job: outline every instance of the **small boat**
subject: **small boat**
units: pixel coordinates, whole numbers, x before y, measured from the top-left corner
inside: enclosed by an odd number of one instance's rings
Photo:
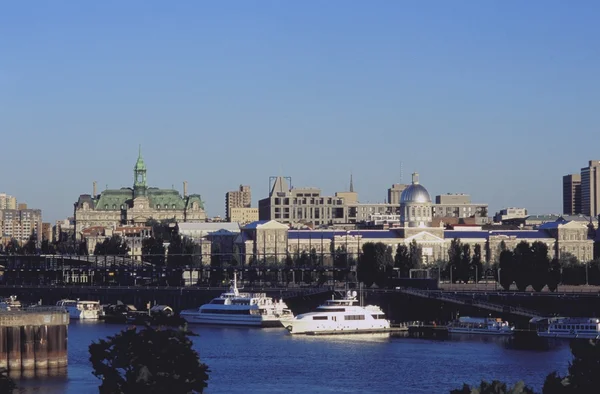
[[[99,301],[86,301],[76,300],[64,299],[57,302],[56,306],[65,308],[69,314],[71,319],[86,320],[99,320],[101,313],[101,309]]]
[[[234,272],[234,276],[229,291],[212,300],[196,309],[180,311],[180,316],[185,319],[188,323],[203,324],[209,324],[264,327],[281,327],[281,318],[293,318],[292,312],[282,300],[274,301],[272,297],[267,297],[265,293],[240,293],[237,287],[237,273]]]
[[[557,317],[553,318],[534,318],[529,322],[535,324],[538,337],[553,338],[564,338],[573,339],[577,338],[586,339],[600,339],[600,319],[595,317]]]
[[[292,334],[333,333],[337,334],[344,333],[369,333],[384,332],[390,329],[390,322],[386,318],[384,313],[379,306],[369,305],[363,307],[358,304],[357,295],[357,291],[348,291],[344,297],[340,299],[333,298],[318,307],[315,311],[299,315],[294,318],[282,319],[281,324]]]
[[[447,328],[449,333],[474,334],[497,335],[510,335],[514,334],[514,327],[509,325],[509,323],[498,318],[486,317],[488,318],[470,317],[460,317],[459,319],[449,324]]]
[[[16,295],[11,295],[11,296],[0,300],[0,310],[4,310],[8,311],[15,310],[20,310],[22,305],[20,301],[18,300]]]
[[[138,311],[133,305],[127,305],[118,300],[117,304],[112,305],[103,305],[100,318],[108,323],[126,323],[128,314]]]

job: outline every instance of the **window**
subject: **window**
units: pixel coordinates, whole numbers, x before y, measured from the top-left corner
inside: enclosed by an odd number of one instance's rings
[[[348,315],[344,316],[345,320],[365,320],[365,316],[363,315]]]
[[[328,316],[313,316],[313,320],[328,320]]]

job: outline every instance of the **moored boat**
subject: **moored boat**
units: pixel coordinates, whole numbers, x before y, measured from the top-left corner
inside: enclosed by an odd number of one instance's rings
[[[101,309],[99,301],[86,301],[78,300],[62,299],[56,303],[56,306],[65,308],[69,314],[71,319],[86,320],[96,320],[100,319]]]
[[[390,329],[390,322],[386,318],[384,313],[380,307],[374,305],[362,306],[358,305],[357,295],[356,291],[348,291],[344,297],[340,299],[333,298],[318,307],[315,311],[299,315],[294,318],[282,319],[281,324],[292,334],[333,333],[337,334],[344,333],[369,333],[384,332]]]
[[[536,330],[539,337],[552,338],[561,338],[574,339],[578,338],[585,339],[600,339],[600,318],[592,317],[555,317],[553,318],[539,318],[533,319],[529,322],[536,325]]]
[[[265,293],[240,293],[237,287],[237,275],[234,271],[234,278],[231,283],[229,291],[212,300],[196,309],[180,311],[180,316],[185,319],[188,323],[203,324],[209,324],[266,327],[278,327],[281,325],[280,320],[283,318],[293,317],[292,312],[282,300],[274,301],[272,297],[267,297]]]
[[[447,326],[449,333],[472,334],[499,335],[510,335],[514,334],[514,327],[509,324],[509,323],[498,318],[486,317],[488,318],[470,317],[460,317],[459,319],[454,321]]]

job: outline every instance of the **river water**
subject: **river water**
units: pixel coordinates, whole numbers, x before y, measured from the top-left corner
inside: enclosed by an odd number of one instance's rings
[[[547,374],[555,370],[565,374],[571,355],[567,341],[545,340],[531,347],[531,341],[520,342],[516,339],[480,336],[453,336],[445,340],[402,338],[385,335],[311,336],[290,336],[284,328],[263,329],[190,326],[191,330],[200,335],[192,339],[201,359],[210,369],[207,393],[339,393],[446,393],[461,386],[463,382],[473,384],[483,380],[497,379],[511,383],[522,380],[539,391]],[[87,346],[93,341],[115,334],[126,326],[94,322],[72,322],[69,327],[68,353],[69,357],[69,368],[56,376],[17,380],[21,393],[70,393],[75,394],[98,393],[99,380],[92,375]]]

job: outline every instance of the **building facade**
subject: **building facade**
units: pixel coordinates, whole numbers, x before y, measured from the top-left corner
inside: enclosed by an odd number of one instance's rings
[[[392,184],[391,188],[388,189],[387,193],[387,203],[392,204],[398,206],[400,205],[400,199],[402,192],[410,185],[404,184]]]
[[[570,174],[563,176],[563,214],[568,215],[574,215],[582,213],[581,191],[581,174]]]
[[[206,215],[203,202],[199,194],[187,195],[187,182],[184,182],[183,196],[177,191],[173,189],[161,189],[147,186],[147,169],[140,152],[134,170],[134,187],[126,187],[119,189],[107,189],[97,195],[94,182],[94,191],[92,195],[82,193],[74,205],[74,222],[76,239],[80,239],[83,230],[89,227],[95,227],[114,228],[127,225],[143,226],[150,220],[167,220],[175,222],[202,222],[206,220]]]
[[[225,203],[226,207],[226,220],[232,222],[237,220],[231,220],[232,214],[232,209],[237,208],[251,208],[251,190],[250,186],[240,185],[239,190],[235,191],[230,191],[226,193]]]
[[[457,218],[459,219],[474,218],[475,223],[480,225],[489,223],[488,212],[488,204],[478,204],[472,203],[470,195],[461,193],[462,194],[453,194],[450,193],[442,195],[437,195],[435,198],[435,203],[433,206],[433,218]]]
[[[230,216],[228,220],[230,222],[234,222],[239,223],[243,225],[259,220],[259,215],[258,208],[231,208],[230,212]]]
[[[2,240],[4,244],[12,239],[17,240],[20,244],[26,243],[33,234],[36,238],[38,246],[41,244],[42,238],[42,211],[38,209],[5,209],[0,211],[0,222],[2,226]]]
[[[588,167],[582,168],[581,171],[581,214],[589,216],[597,216],[600,212],[600,161],[590,159]]]

